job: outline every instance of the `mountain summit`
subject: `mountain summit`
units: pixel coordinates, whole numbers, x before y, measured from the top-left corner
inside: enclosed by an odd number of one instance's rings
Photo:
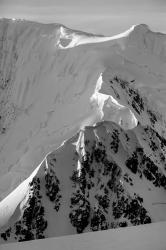
[[[21,241],[123,227],[165,221],[166,217],[165,205],[166,201],[166,164],[165,160],[166,148],[165,87],[166,83],[166,34],[152,32],[145,24],[135,25],[124,33],[111,37],[106,37],[73,30],[59,24],[44,24],[20,20],[0,19],[0,158],[0,226],[1,242]]]

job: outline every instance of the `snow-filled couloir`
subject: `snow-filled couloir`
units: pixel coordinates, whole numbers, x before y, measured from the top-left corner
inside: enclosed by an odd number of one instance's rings
[[[134,26],[122,34],[112,37],[99,36],[69,29],[59,24],[43,24],[21,20],[0,19],[0,195],[1,199],[0,208],[0,224],[2,228],[2,240],[15,241],[63,235],[130,225],[136,225],[165,220],[166,214],[164,207],[166,200],[165,192],[166,186],[165,172],[166,168],[165,158],[166,136],[165,108],[166,74],[166,35],[152,31],[144,24]],[[29,217],[33,211],[34,218]],[[136,212],[132,213],[133,207]]]

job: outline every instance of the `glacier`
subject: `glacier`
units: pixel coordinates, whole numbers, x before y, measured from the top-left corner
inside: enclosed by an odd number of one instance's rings
[[[25,240],[16,233],[19,224],[27,228],[25,222],[22,218],[27,214],[32,199],[36,194],[36,185],[40,187],[42,198],[36,201],[45,208],[48,227],[44,229],[47,237],[51,237],[92,231],[118,227],[126,225],[130,226],[162,221],[166,219],[165,205],[166,199],[166,179],[165,175],[166,167],[165,161],[166,145],[165,98],[166,70],[166,34],[151,31],[149,27],[144,24],[134,25],[124,33],[111,37],[106,37],[70,29],[60,24],[44,24],[21,20],[0,19],[0,201],[0,226],[3,232],[11,228],[6,234],[9,242]],[[113,179],[105,199],[110,195],[109,205],[100,216],[105,219],[105,224],[96,227],[92,225],[93,217],[90,212],[89,223],[83,230],[79,228],[80,215],[77,222],[71,222],[76,212],[70,201],[74,191],[85,192],[81,206],[88,204],[85,210],[96,211],[100,206],[99,197],[104,195],[103,191],[110,178]],[[94,175],[95,182],[88,184],[84,191],[80,183],[72,183],[71,178],[77,178],[73,174],[73,170],[81,178],[87,163],[88,157],[92,157],[90,166],[91,170],[99,166]],[[138,212],[137,216],[133,218],[124,208],[116,215],[116,209],[122,201],[126,201],[127,206],[136,205]],[[52,183],[56,190],[60,189],[59,200],[51,195],[52,188],[47,182]],[[117,167],[111,167],[110,174],[101,172],[110,164]],[[90,196],[85,201],[85,194]],[[46,237],[41,234],[35,237]],[[58,205],[60,199],[63,205]],[[73,206],[78,208],[78,203]],[[118,196],[119,191],[122,195]],[[143,218],[140,211],[144,214]]]

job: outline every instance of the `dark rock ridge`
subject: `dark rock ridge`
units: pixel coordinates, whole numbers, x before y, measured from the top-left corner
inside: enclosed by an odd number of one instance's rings
[[[93,97],[95,85],[102,78],[101,88],[97,94],[101,93],[114,98],[137,118],[138,125],[130,130],[124,129],[112,121],[112,113],[107,110],[109,121],[99,122],[93,126],[86,126],[57,149],[48,154],[39,167],[38,171],[30,182],[25,196],[16,208],[15,212],[4,227],[0,229],[0,242],[25,241],[50,237],[110,229],[121,227],[133,226],[166,220],[166,212],[165,208],[166,200],[166,162],[165,158],[166,150],[166,123],[164,115],[160,110],[158,104],[147,98],[145,88],[149,88],[152,95],[151,99],[156,96],[154,82],[158,81],[160,86],[164,88],[165,76],[163,70],[160,71],[166,60],[165,51],[165,35],[157,34],[150,31],[146,25],[139,25],[130,30],[129,34],[123,37],[115,39],[108,38],[98,41],[99,37],[68,29],[62,25],[46,25],[22,21],[13,22],[6,19],[0,21],[0,48],[2,52],[0,56],[0,87],[1,91],[0,100],[0,133],[5,137],[9,132],[14,123],[18,122],[18,117],[23,109],[28,119],[16,131],[19,137],[20,128],[26,127],[25,132],[26,137],[17,142],[18,156],[18,162],[24,152],[21,151],[22,145],[27,141],[25,149],[30,149],[29,158],[36,156],[41,156],[38,148],[45,152],[58,139],[60,144],[66,137],[74,131],[78,131],[87,115],[96,112],[96,117],[101,110],[92,107],[91,97]],[[145,80],[148,74],[153,80],[152,84]],[[38,146],[31,147],[34,143],[30,144],[31,137],[33,143],[37,138]],[[22,171],[21,164],[19,169],[15,168],[18,175]],[[34,124],[29,125],[28,121],[32,121],[36,118]],[[28,164],[25,157],[21,162]],[[7,136],[5,147],[9,146]],[[159,65],[155,73],[154,65]],[[15,150],[15,140],[13,146],[11,150]],[[20,81],[18,81],[23,70],[23,74]],[[74,116],[79,109],[78,117]],[[143,56],[138,59],[141,51]],[[49,138],[44,139],[47,133]],[[163,99],[161,103],[165,108]],[[126,122],[122,118],[120,122]],[[25,40],[27,44],[24,49]],[[44,142],[48,143],[46,148]],[[42,81],[42,86],[38,83]]]
[[[153,129],[148,126],[144,127],[139,124],[133,131],[125,131],[113,122],[102,122],[93,127],[87,127],[68,141],[58,150],[49,154],[31,183],[29,185],[29,189],[24,205],[19,208],[22,212],[20,218],[13,224],[1,231],[1,238],[3,242],[14,241],[23,241],[43,238],[52,236],[52,234],[58,235],[57,231],[50,233],[52,226],[58,231],[57,218],[60,217],[59,222],[65,220],[69,231],[65,234],[81,233],[89,231],[95,231],[113,228],[139,225],[159,221],[158,214],[160,210],[153,212],[153,204],[156,200],[156,191],[162,198],[166,196],[166,178],[159,167],[156,164],[154,155],[150,152],[157,152],[161,157],[157,159],[162,162],[162,151],[165,150],[166,144],[165,139],[158,135]],[[137,137],[143,138],[145,133],[147,135],[146,146],[141,144]],[[152,198],[147,202],[149,194]]]

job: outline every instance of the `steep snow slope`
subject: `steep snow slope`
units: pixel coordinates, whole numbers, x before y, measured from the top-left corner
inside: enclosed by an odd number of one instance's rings
[[[117,227],[143,224],[165,220],[166,215],[165,208],[166,199],[165,194],[166,183],[165,170],[166,125],[165,118],[166,51],[166,35],[150,31],[146,25],[137,25],[122,34],[112,37],[97,36],[78,31],[71,30],[59,24],[42,24],[24,21],[13,21],[2,18],[0,25],[0,119],[0,193],[2,200],[0,204],[0,213],[1,239],[8,242],[26,240],[99,230]]]
[[[155,111],[159,108],[165,118],[165,80],[166,76],[165,69],[166,58],[165,47],[165,35],[150,31],[146,25],[134,26],[123,34],[113,37],[102,37],[71,30],[59,24],[41,24],[27,21],[2,19],[0,23],[0,77],[1,81],[0,104],[0,182],[0,194],[1,199],[11,192],[21,181],[28,177],[45,156],[49,152],[60,145],[63,141],[71,137],[81,127],[95,123],[103,118],[102,107],[98,107],[110,96],[110,91],[105,91],[107,96],[101,95],[96,95],[97,99],[93,98],[96,87],[104,72],[122,72],[136,88],[141,90],[147,98],[149,104]],[[131,128],[136,126],[138,115],[122,96],[119,102],[125,107],[128,120],[126,124],[126,117],[119,106],[108,111],[110,115],[104,115],[108,118]],[[160,116],[160,120],[156,123],[155,128],[161,134],[165,127],[165,123]],[[147,115],[143,115],[141,122],[148,123]],[[153,104],[154,99],[156,104]]]
[[[0,211],[4,211],[0,218],[1,223],[6,224],[1,230],[1,242],[21,241],[73,234],[91,231],[105,230],[110,228],[123,227],[144,224],[166,220],[166,178],[162,171],[163,160],[161,156],[166,148],[166,141],[161,138],[155,131],[148,126],[144,127],[139,124],[135,129],[125,131],[113,122],[102,122],[94,126],[89,126],[85,128],[63,144],[60,148],[50,153],[27,181],[22,184],[21,188],[16,190],[9,196],[0,203]],[[4,215],[5,207],[17,207],[12,216],[12,210]]]
[[[110,249],[117,250],[141,250],[165,250],[166,242],[165,232],[166,228],[166,222],[159,222],[161,223],[156,223],[149,225],[139,226],[132,228],[118,229],[92,233],[87,233],[79,235],[54,238],[26,242],[6,244],[1,246],[1,250],[29,250],[33,249],[38,250],[43,250],[47,249],[52,250],[66,250],[70,249],[75,250],[85,250],[83,249],[92,250],[102,250],[100,249],[106,250]]]

